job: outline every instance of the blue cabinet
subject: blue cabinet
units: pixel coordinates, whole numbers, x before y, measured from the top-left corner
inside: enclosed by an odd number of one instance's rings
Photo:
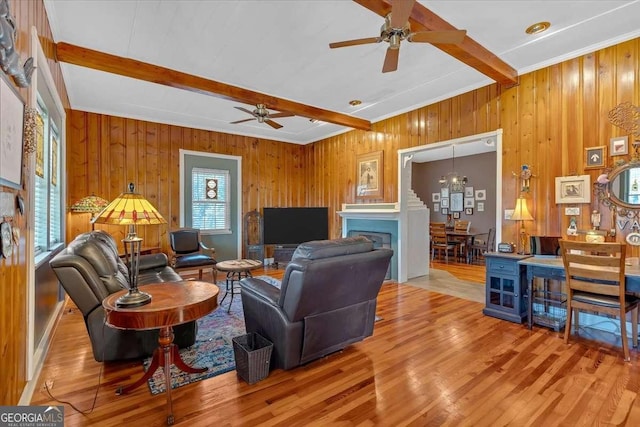
[[[527,258],[531,255],[524,255],[501,253],[486,253],[485,257],[486,261],[486,301],[483,314],[518,323],[522,323],[527,317],[527,305],[524,297],[527,289],[526,274],[526,267],[518,264],[520,260]]]

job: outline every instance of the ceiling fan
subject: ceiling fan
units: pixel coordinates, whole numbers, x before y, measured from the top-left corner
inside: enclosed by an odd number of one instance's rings
[[[412,33],[408,21],[416,0],[395,0],[392,5],[392,11],[385,17],[385,21],[381,28],[379,37],[373,37],[330,43],[329,48],[338,48],[363,44],[378,43],[384,41],[390,44],[387,50],[382,70],[383,73],[389,72],[397,70],[400,44],[403,39],[409,42],[440,44],[461,44],[466,34],[466,30],[429,31]]]
[[[275,118],[290,117],[296,115],[288,112],[282,112],[274,114],[270,114],[268,110],[264,104],[257,104],[255,109],[252,111],[242,107],[233,107],[254,116],[252,118],[231,122],[231,124],[236,124],[245,122],[253,120],[256,120],[260,123],[265,123],[275,129],[280,129],[278,128],[284,127],[271,119]]]

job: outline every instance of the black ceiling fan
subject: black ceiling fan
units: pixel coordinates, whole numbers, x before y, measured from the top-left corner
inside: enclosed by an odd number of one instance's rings
[[[416,0],[395,0],[392,4],[392,11],[385,17],[385,21],[381,28],[379,37],[373,37],[330,43],[329,48],[338,48],[363,44],[378,43],[384,41],[390,43],[386,53],[382,71],[384,73],[397,70],[400,44],[403,39],[412,42],[438,44],[461,44],[466,34],[466,30],[429,31],[412,33],[408,21]]]
[[[275,129],[279,129],[283,126],[276,122],[271,119],[276,118],[290,117],[296,115],[288,112],[283,112],[272,114],[270,113],[264,104],[257,104],[255,109],[252,111],[242,107],[233,107],[254,116],[252,118],[231,122],[231,124],[237,124],[253,120],[256,120],[260,123],[265,123]]]

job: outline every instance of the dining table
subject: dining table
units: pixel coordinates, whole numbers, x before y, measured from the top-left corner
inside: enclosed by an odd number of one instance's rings
[[[469,248],[472,243],[475,236],[487,233],[482,233],[474,231],[466,231],[462,230],[446,229],[446,233],[448,241],[453,242],[459,242],[462,246],[462,254],[461,258],[463,258],[467,264],[470,263],[470,255]]]

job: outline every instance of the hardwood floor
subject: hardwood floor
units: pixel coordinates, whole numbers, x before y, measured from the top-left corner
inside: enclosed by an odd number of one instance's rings
[[[483,316],[483,304],[432,292],[415,287],[390,282],[384,284],[379,296],[378,314],[384,319],[376,323],[373,336],[340,352],[290,371],[275,370],[264,380],[252,386],[246,384],[232,372],[173,390],[175,425],[203,426],[270,425],[295,426],[359,425],[471,426],[508,425],[638,425],[640,421],[640,375],[638,351],[632,348],[631,363],[624,363],[620,346],[574,338],[569,345],[565,345],[560,334],[542,326],[529,331],[525,326]],[[161,426],[165,421],[165,395],[152,396],[144,385],[127,396],[115,396],[116,387],[136,379],[142,374],[141,362],[137,361],[101,364],[94,361],[81,314],[73,307],[63,315],[31,403],[41,405],[56,404],[42,389],[45,381],[50,382],[53,395],[88,411],[96,395],[95,410],[84,416],[65,403],[65,426],[105,425]],[[281,278],[284,270],[267,270],[266,274]]]

